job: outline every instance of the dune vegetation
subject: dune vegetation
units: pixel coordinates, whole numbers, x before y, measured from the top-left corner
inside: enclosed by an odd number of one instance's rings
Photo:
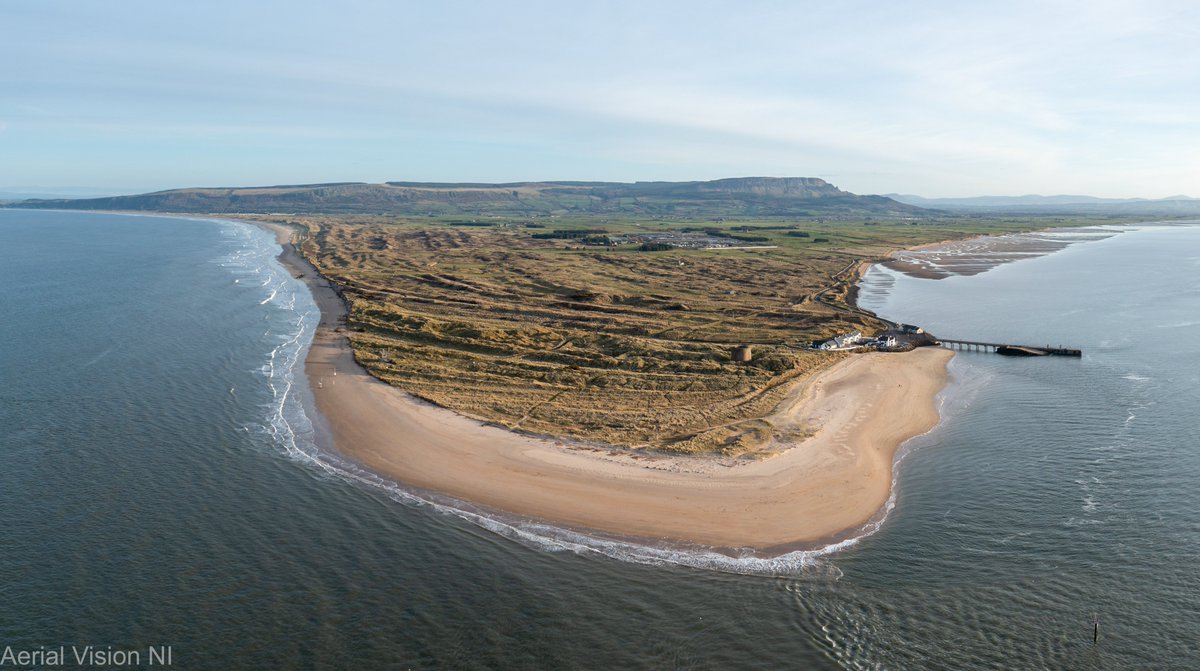
[[[765,418],[798,380],[848,354],[814,352],[809,342],[856,329],[869,333],[882,329],[880,321],[853,307],[852,289],[861,269],[896,249],[990,231],[1032,228],[1028,222],[929,220],[840,220],[694,221],[658,218],[415,218],[355,215],[291,215],[259,218],[292,224],[303,231],[302,252],[322,273],[340,286],[351,309],[347,328],[357,359],[371,374],[418,397],[472,417],[530,433],[686,453],[751,454],[769,449],[779,437]],[[661,235],[710,237],[746,249],[684,249],[662,243]],[[731,347],[752,345],[750,362],[733,362]]]

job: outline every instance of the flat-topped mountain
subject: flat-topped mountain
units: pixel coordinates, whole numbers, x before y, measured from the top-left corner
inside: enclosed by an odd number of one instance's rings
[[[929,211],[881,196],[863,196],[843,191],[819,178],[746,177],[692,182],[587,182],[451,183],[391,182],[375,184],[357,182],[232,188],[189,188],[126,196],[78,199],[26,200],[13,206],[34,208],[151,211],[199,213],[377,213],[419,215],[459,214],[476,215],[626,214],[696,216],[797,216],[839,214],[910,215]]]

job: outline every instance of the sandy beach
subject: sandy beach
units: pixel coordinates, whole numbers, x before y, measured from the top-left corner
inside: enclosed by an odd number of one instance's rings
[[[1004,264],[1051,254],[1079,242],[1100,240],[1116,234],[1117,232],[1094,227],[1072,229],[1050,228],[1030,232],[980,236],[957,240],[950,240],[911,247],[891,254],[892,260],[885,262],[884,266],[910,276],[925,279],[943,279],[957,275],[977,275]]]
[[[934,398],[946,381],[947,350],[928,348],[902,354],[873,353],[854,356],[799,382],[767,420],[777,427],[815,433],[793,445],[782,445],[770,458],[730,462],[700,457],[661,457],[564,443],[516,433],[425,403],[368,375],[357,363],[341,330],[346,308],[332,287],[288,243],[291,229],[272,225],[285,249],[280,260],[307,282],[323,315],[305,364],[318,410],[324,418],[337,451],[404,485],[430,490],[504,513],[611,536],[732,548],[751,548],[764,554],[822,545],[849,536],[876,516],[889,498],[894,454],[901,443],[932,428],[939,420]]]

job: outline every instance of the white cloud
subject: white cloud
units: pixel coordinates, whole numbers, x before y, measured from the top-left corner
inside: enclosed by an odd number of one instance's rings
[[[195,31],[175,10],[149,2],[111,17],[97,10],[75,29],[48,14],[56,30],[40,29],[33,9],[0,50],[0,57],[26,65],[0,74],[8,99],[0,111],[14,127],[65,130],[79,136],[145,132],[180,142],[219,134],[336,140],[379,137],[381,153],[395,153],[411,139],[431,153],[408,155],[409,165],[445,165],[435,147],[475,141],[483,148],[463,172],[507,174],[534,150],[552,151],[579,176],[617,164],[680,178],[695,170],[838,172],[874,191],[909,190],[932,196],[1078,190],[1110,195],[1193,190],[1193,165],[1170,150],[1195,147],[1200,99],[1200,14],[1191,2],[1098,0],[1087,4],[1049,0],[1001,3],[857,2],[839,3],[652,4],[647,6],[592,5],[571,17],[550,5],[478,5],[471,13],[436,5],[363,5],[280,13],[267,6],[243,10],[273,18],[261,23],[231,6],[206,31]],[[351,167],[330,141],[327,179]],[[256,156],[213,153],[213,160],[251,167]]]

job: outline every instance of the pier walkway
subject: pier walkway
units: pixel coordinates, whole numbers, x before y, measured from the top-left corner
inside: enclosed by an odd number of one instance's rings
[[[1051,355],[1081,357],[1083,352],[1078,349],[1060,347],[1019,345],[948,339],[943,338],[938,341],[942,346],[953,349],[988,351],[993,351],[999,354],[1013,356],[1042,356]]]

